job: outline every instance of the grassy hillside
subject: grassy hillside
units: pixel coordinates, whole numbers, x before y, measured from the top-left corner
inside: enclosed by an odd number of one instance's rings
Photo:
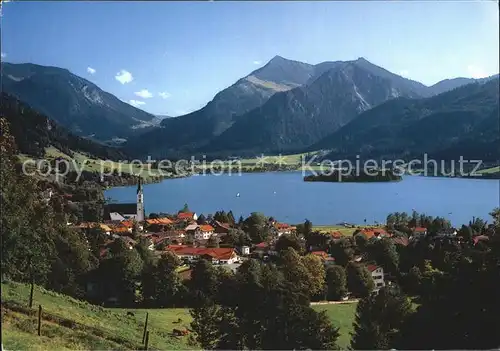
[[[191,319],[188,309],[151,309],[147,310],[121,309],[106,309],[37,287],[34,294],[34,307],[42,306],[44,312],[41,337],[37,337],[37,316],[34,308],[31,314],[27,310],[30,289],[28,285],[10,282],[2,284],[2,342],[4,347],[9,350],[16,349],[41,349],[137,349],[141,347],[143,329],[146,313],[149,312],[148,328],[150,332],[149,348],[166,350],[187,349],[192,349],[197,347],[188,345],[188,337],[177,338],[170,335],[173,328],[182,329],[189,326]],[[134,312],[134,316],[127,316],[128,311]],[[182,323],[174,323],[180,318]]]
[[[188,329],[191,319],[188,309],[116,309],[104,308],[71,298],[39,287],[35,287],[33,309],[29,310],[28,303],[30,290],[29,285],[5,281],[2,285],[2,344],[8,350],[33,350],[62,349],[73,350],[78,349],[123,350],[140,349],[142,341],[142,336],[146,312],[149,313],[148,328],[150,332],[149,349],[173,350],[190,349],[198,349],[196,345],[190,344],[188,336],[180,337],[171,336],[172,329]],[[315,311],[325,311],[335,326],[340,328],[339,346],[344,349],[348,346],[356,307],[356,303],[350,304],[313,305]],[[43,306],[42,336],[37,337],[37,310],[39,304]],[[175,323],[180,317],[181,323]],[[128,316],[129,311],[135,315]]]

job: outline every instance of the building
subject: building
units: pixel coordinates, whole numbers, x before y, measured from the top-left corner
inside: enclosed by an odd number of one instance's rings
[[[385,286],[384,271],[382,267],[375,265],[371,264],[367,266],[367,268],[370,272],[373,280],[375,284],[375,291],[377,291],[381,288]]]
[[[146,222],[148,226],[147,230],[158,231],[165,231],[171,228],[173,221],[168,218],[164,217],[165,218],[146,219]]]
[[[250,247],[248,246],[241,246],[240,251],[242,256],[243,255],[249,255],[250,253]]]
[[[128,219],[134,220],[138,222],[143,222],[145,218],[145,211],[143,189],[142,182],[143,181],[139,180],[137,190],[137,198],[136,203],[116,203],[106,204],[104,208],[104,220],[118,221],[122,221]]]
[[[167,249],[176,254],[179,259],[190,262],[194,262],[201,258],[207,259],[213,263],[218,264],[233,264],[239,260],[238,256],[234,248],[205,248],[199,247],[197,248],[188,246],[180,245],[169,245]]]
[[[210,239],[211,236],[214,235],[214,227],[211,227],[213,226],[207,224],[203,225],[193,224],[189,224],[185,229],[186,233],[193,235],[196,240],[206,240]]]
[[[427,228],[423,227],[417,227],[413,229],[413,232],[412,237],[416,239],[425,238],[427,235]]]
[[[210,225],[199,225],[196,231],[195,232],[195,239],[198,240],[208,240],[214,233],[214,228]]]
[[[289,225],[290,224],[284,223],[275,222],[274,221],[273,226],[275,229],[278,237],[285,234],[286,235],[292,234],[296,229],[297,228]]]
[[[382,228],[364,228],[359,232],[365,235],[367,239],[375,238],[380,239],[386,237],[390,237],[389,233]]]
[[[455,239],[457,235],[457,231],[453,229],[452,229],[438,233],[435,237],[435,239],[446,239],[444,238],[451,239]]]
[[[214,227],[214,232],[218,234],[219,235],[223,235],[228,234],[231,227],[230,226],[228,223],[223,223],[218,221],[214,221],[214,223],[212,223]]]
[[[333,231],[329,233],[330,237],[334,240],[338,240],[343,238],[344,237],[342,233],[339,231]]]
[[[335,259],[329,255],[329,254],[324,251],[312,251],[311,254],[320,258],[324,265],[326,266],[335,264]]]
[[[197,214],[192,212],[179,212],[177,216],[178,221],[179,220],[186,221],[196,221],[198,218]]]
[[[101,230],[104,234],[109,235],[111,234],[112,230],[113,229],[109,226],[105,224],[92,222],[83,222],[78,225],[75,227],[84,230],[86,229],[97,228]]]

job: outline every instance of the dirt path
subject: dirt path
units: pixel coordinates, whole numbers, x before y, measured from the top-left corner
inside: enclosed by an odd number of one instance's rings
[[[311,306],[318,305],[338,304],[347,304],[356,303],[360,300],[356,299],[350,299],[352,300],[340,301],[327,301],[311,302],[310,304]]]

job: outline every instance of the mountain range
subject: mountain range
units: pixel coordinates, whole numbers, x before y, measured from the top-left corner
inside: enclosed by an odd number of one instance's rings
[[[289,60],[276,56],[264,66],[219,93],[202,109],[187,115],[162,121],[161,128],[149,131],[145,138],[137,137],[130,139],[125,147],[132,153],[162,157],[184,157],[193,153],[221,157],[232,155],[254,155],[259,153],[298,152],[312,145],[347,124],[359,114],[391,99],[405,97],[414,99],[431,97],[476,81],[469,78],[449,79],[430,86],[399,76],[371,63],[363,58],[351,61],[334,61],[311,65]]]
[[[26,103],[35,110],[49,117],[78,135],[102,141],[107,141],[116,138],[126,138],[132,135],[142,133],[160,123],[161,119],[134,107],[120,100],[113,95],[104,91],[89,81],[72,73],[64,68],[42,66],[29,63],[21,64],[1,63],[2,91],[7,93]]]
[[[333,61],[312,65],[276,56],[266,64],[215,95],[209,103],[199,110],[183,116],[171,118],[155,116],[133,107],[102,90],[92,83],[63,69],[29,64],[2,64],[2,89],[77,134],[103,141],[118,139],[122,141],[125,152],[136,157],[185,157],[195,154],[205,154],[211,157],[225,157],[231,155],[250,155],[281,152],[287,153],[316,149],[332,149],[340,155],[350,155],[358,148],[372,153],[409,154],[439,144],[434,150],[442,150],[446,147],[458,149],[467,135],[460,127],[421,133],[418,140],[412,139],[410,118],[423,130],[431,127],[433,119],[423,117],[436,115],[436,125],[458,122],[466,124],[476,116],[478,120],[498,108],[498,99],[494,102],[493,86],[498,87],[498,76],[477,80],[469,78],[447,79],[430,86],[402,77],[361,58],[351,61]],[[385,149],[374,135],[395,139]],[[430,140],[441,132],[446,134],[447,143]],[[488,108],[479,109],[475,104],[483,94]],[[361,139],[351,140],[358,131]],[[410,116],[405,114],[408,109],[415,112]],[[449,97],[462,94],[454,100]],[[476,100],[470,96],[476,94]]]
[[[371,158],[393,159],[402,157],[406,159],[421,158],[425,153],[437,159],[452,159],[459,155],[469,159],[480,156],[485,161],[494,162],[500,158],[499,97],[499,79],[471,83],[433,97],[420,99],[397,98],[384,103],[362,113],[346,126],[331,134],[309,148],[310,150],[327,149],[332,150],[327,157],[331,159],[355,159],[358,154],[366,159]]]
[[[14,137],[19,153],[37,158],[43,158],[46,153],[46,149],[50,147],[54,147],[63,153],[71,156],[75,152],[91,155],[93,157],[108,160],[123,160],[127,158],[123,153],[121,149],[97,143],[89,139],[75,135],[53,120],[33,109],[9,94],[2,92],[0,96],[2,102],[0,108],[1,117],[6,119],[9,123],[9,128],[10,134]]]

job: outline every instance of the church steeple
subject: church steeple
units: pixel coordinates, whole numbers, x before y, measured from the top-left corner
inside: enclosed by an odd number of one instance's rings
[[[143,222],[145,218],[144,199],[142,183],[142,179],[140,178],[139,178],[137,190],[137,212],[136,221],[139,222]]]
[[[138,194],[143,192],[142,183],[142,178],[139,178],[138,182],[137,193]]]

